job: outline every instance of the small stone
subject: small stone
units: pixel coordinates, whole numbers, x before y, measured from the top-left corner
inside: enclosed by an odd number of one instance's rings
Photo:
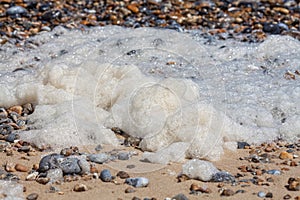
[[[13,142],[21,137],[19,135],[15,133],[12,133],[8,135],[5,140],[8,142],[13,143],[15,143]]]
[[[7,110],[9,114],[13,112],[18,113],[16,114],[20,115],[22,114],[22,110],[23,110],[22,106],[13,106],[7,109]]]
[[[236,148],[241,149],[245,149],[247,147],[251,147],[249,146],[251,145],[246,142],[237,142],[238,147]]]
[[[133,197],[132,200],[141,200],[141,199],[137,197]]]
[[[103,147],[99,144],[99,146],[98,144],[95,148],[95,151],[101,151]]]
[[[48,183],[50,180],[50,178],[39,177],[41,178],[37,178],[36,181],[37,182],[41,184],[45,184],[44,185]]]
[[[88,159],[91,161],[99,164],[103,164],[105,162],[109,161],[110,157],[111,156],[105,153],[101,153],[99,154],[92,154],[88,155]]]
[[[289,184],[287,188],[289,189],[287,190],[294,191],[300,191],[300,178],[298,178],[296,179],[291,177],[290,179],[289,177],[288,184]]]
[[[235,180],[234,176],[233,176],[227,172],[223,171],[219,172],[218,172],[213,175],[211,181],[216,182],[234,182]]]
[[[149,185],[149,180],[147,178],[143,177],[138,177],[136,178],[128,178],[125,180],[125,184],[126,183],[132,186],[140,188],[138,187],[147,187],[148,183]]]
[[[131,169],[135,168],[135,165],[131,164],[132,165],[127,165],[126,168]]]
[[[287,194],[282,198],[285,199],[291,199],[292,198],[291,195]]]
[[[100,175],[100,179],[104,182],[108,182],[112,181],[112,176],[109,170],[107,169],[105,169],[101,171]]]
[[[270,170],[266,171],[267,174],[276,175],[280,175],[281,173],[281,171],[277,170]]]
[[[235,193],[233,190],[229,189],[224,189],[221,194],[221,196],[233,196]]]
[[[137,190],[135,190],[131,187],[129,187],[125,189],[125,193],[133,193]]]
[[[54,154],[47,155],[42,158],[39,164],[39,168],[38,171],[41,172],[45,172],[50,169],[53,168],[57,168],[59,167],[58,162],[59,164],[58,160],[60,159],[63,159],[64,157],[64,156],[57,154],[54,153]]]
[[[88,189],[88,187],[86,185],[82,184],[77,184],[75,185],[73,190],[76,192],[81,192],[89,190]]]
[[[257,196],[261,198],[264,198],[266,195],[266,193],[262,191],[258,192]]]
[[[293,166],[298,166],[298,163],[295,161],[291,161],[290,166],[295,167]]]
[[[204,181],[210,181],[216,173],[220,172],[219,171],[212,163],[207,161],[195,159],[189,161],[182,166],[182,174],[184,174],[188,176],[189,178]]]
[[[28,200],[34,200],[38,199],[38,194],[36,193],[32,193],[30,194],[25,198]]]
[[[206,187],[202,187],[194,183],[193,183],[190,188],[191,191],[199,191],[203,193],[211,193],[212,192],[211,189],[210,189]]]
[[[120,152],[118,155],[118,159],[121,160],[129,160],[130,158],[130,154],[127,152]]]
[[[293,159],[293,155],[292,154],[285,151],[284,151],[280,153],[279,158],[284,160],[285,159]]]
[[[36,156],[38,154],[34,151],[30,151],[26,153],[28,154],[26,155],[31,156]]]
[[[125,179],[130,177],[128,173],[124,171],[119,171],[116,176],[120,177],[121,179]]]
[[[139,8],[134,4],[130,4],[127,6],[127,10],[128,9],[134,13],[138,13],[139,12]]]
[[[268,198],[273,198],[273,193],[269,192],[268,192],[265,197]]]
[[[64,174],[79,174],[81,171],[81,169],[78,163],[79,161],[79,159],[72,157],[68,157],[64,159],[63,160],[63,161],[59,163],[59,166],[62,170]]]
[[[21,164],[16,164],[15,167],[16,170],[20,172],[25,172],[29,171],[28,167],[25,166]]]
[[[23,15],[27,13],[27,11],[24,7],[18,6],[14,6],[10,7],[8,10],[7,8],[6,14],[12,16],[16,16]]]
[[[30,174],[26,177],[26,179],[24,180],[28,181],[32,181],[36,179],[38,175],[38,172],[34,172]]]
[[[184,194],[180,193],[180,194],[175,195],[177,196],[172,197],[172,200],[188,200],[188,199]]]

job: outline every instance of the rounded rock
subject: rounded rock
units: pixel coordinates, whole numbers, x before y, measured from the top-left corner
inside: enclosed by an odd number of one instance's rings
[[[284,151],[280,153],[279,158],[284,160],[287,159],[293,159],[293,155],[292,154],[285,151]]]
[[[39,168],[38,171],[41,172],[45,172],[50,169],[58,168],[59,166],[59,161],[57,160],[62,159],[63,159],[64,156],[54,153],[54,154],[47,155],[42,158],[39,164]]]
[[[261,198],[264,198],[266,195],[266,193],[262,191],[258,192],[257,196]]]
[[[77,184],[75,185],[73,190],[77,192],[83,192],[88,190],[88,187],[86,185],[82,184]]]
[[[126,182],[127,184],[138,188],[141,187],[147,187],[149,183],[149,180],[147,178],[143,177],[137,177],[135,178],[128,178],[125,180],[125,184]]]
[[[10,7],[10,8],[6,10],[6,14],[10,16],[14,16],[23,15],[27,13],[28,12],[24,7],[18,6],[14,6]]]
[[[29,171],[28,167],[25,166],[21,164],[16,164],[15,167],[16,170],[20,172],[25,172]]]
[[[112,181],[112,176],[109,170],[107,169],[105,169],[101,171],[100,175],[100,179],[104,182],[108,182]]]
[[[125,179],[130,177],[128,173],[124,171],[119,171],[116,176],[120,177],[121,179]]]
[[[26,200],[34,200],[38,199],[38,194],[36,193],[33,193],[29,194],[26,198]]]

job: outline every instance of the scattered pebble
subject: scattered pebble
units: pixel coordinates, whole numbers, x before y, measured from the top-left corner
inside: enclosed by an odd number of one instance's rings
[[[36,193],[32,193],[30,194],[25,198],[28,200],[37,200],[39,195]]]
[[[125,189],[125,193],[134,193],[136,190],[131,187],[129,187]]]
[[[284,151],[280,153],[279,158],[284,160],[285,159],[293,159],[293,154],[289,153],[285,151]]]
[[[266,195],[266,193],[262,191],[258,192],[257,196],[261,198],[264,198]]]
[[[93,162],[100,164],[102,164],[108,161],[109,161],[110,157],[111,156],[105,153],[100,153],[98,154],[92,154],[88,155],[88,159]]]
[[[233,176],[227,172],[221,171],[216,173],[212,176],[212,177],[211,181],[214,182],[231,182],[231,183],[235,181],[235,180],[234,176]]]
[[[28,167],[25,166],[21,164],[16,164],[15,167],[16,170],[21,172],[25,172],[29,171]]]
[[[232,196],[236,193],[232,190],[230,189],[224,189],[223,191],[222,189],[221,196]]]
[[[138,188],[141,187],[147,187],[149,183],[149,180],[147,178],[143,177],[138,177],[136,178],[128,178],[125,180],[125,184],[126,183],[130,185]]]
[[[296,178],[290,177],[288,181],[288,190],[293,191],[300,191],[300,178]]]
[[[119,171],[116,176],[120,177],[121,179],[125,179],[130,177],[128,173],[124,171]]]
[[[275,170],[270,170],[266,171],[267,174],[276,175],[281,175],[281,171],[279,170],[277,170],[273,169]]]
[[[100,179],[104,182],[109,182],[113,180],[111,179],[113,179],[111,174],[109,170],[107,169],[103,169],[105,170],[101,171],[100,175]]]
[[[86,185],[82,184],[77,184],[75,185],[73,190],[76,192],[83,192],[88,190],[88,187]]]

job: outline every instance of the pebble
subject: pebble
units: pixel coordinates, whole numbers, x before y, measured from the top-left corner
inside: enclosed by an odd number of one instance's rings
[[[79,159],[75,158],[71,157],[73,158],[68,157],[64,159],[63,160],[60,164],[59,162],[59,166],[62,170],[64,174],[79,174],[81,173],[81,169],[78,163],[79,161]]]
[[[207,187],[202,187],[194,183],[190,186],[190,190],[193,191],[198,191],[202,193],[212,193],[211,189],[210,189]]]
[[[21,164],[16,164],[15,167],[16,170],[20,172],[25,172],[29,171],[28,167],[25,166]]]
[[[37,178],[36,181],[37,182],[41,184],[47,184],[50,180],[50,178],[44,177],[39,177],[41,178]]]
[[[36,179],[39,173],[37,172],[33,172],[31,173],[27,176],[25,180],[28,181],[32,181]]]
[[[135,178],[128,178],[125,180],[125,184],[126,182],[127,184],[138,188],[141,187],[147,187],[149,183],[149,180],[147,178],[143,177],[137,177]]]
[[[13,142],[21,137],[16,133],[12,133],[10,134],[6,137],[6,141],[11,143],[15,143]]]
[[[189,178],[193,179],[197,179],[203,181],[209,181],[212,179],[213,175],[219,172],[219,170],[210,162],[202,160],[194,159],[189,161],[183,165],[182,170],[182,174],[184,174],[188,176]]]
[[[292,198],[291,195],[287,194],[282,198],[285,199],[291,199]]]
[[[180,193],[180,194],[175,195],[177,196],[172,197],[172,200],[188,200],[188,199],[184,194]]]
[[[264,198],[266,195],[266,193],[262,191],[258,192],[257,196],[261,198]]]
[[[122,152],[118,153],[118,159],[121,160],[129,160],[130,158],[130,153],[126,152]]]
[[[122,178],[120,179],[125,179],[130,177],[128,173],[124,171],[119,171],[116,176]]]
[[[251,145],[246,142],[237,142],[237,149],[245,149],[247,147],[251,147],[249,146]]]
[[[73,189],[75,192],[83,192],[88,190],[88,187],[86,185],[82,184],[76,184]]]
[[[289,153],[285,151],[284,151],[280,153],[279,158],[284,160],[285,159],[293,159],[293,154]]]
[[[101,153],[99,154],[92,154],[88,155],[88,159],[93,162],[100,164],[102,164],[110,160],[110,155],[109,155],[105,153]]]
[[[125,189],[125,193],[133,193],[137,191],[131,187],[129,187]]]
[[[293,191],[300,191],[300,178],[296,178],[290,177],[288,181],[288,187],[287,185],[288,190]]]
[[[277,170],[273,169],[275,170],[270,170],[266,171],[267,174],[276,175],[281,175],[281,171],[279,170]]]
[[[221,172],[218,172],[214,174],[213,175],[211,181],[214,182],[234,182],[235,180],[234,176],[233,176],[227,172],[223,171],[219,171]]]
[[[105,169],[101,171],[100,175],[100,179],[104,182],[108,182],[112,181],[113,178],[109,170],[107,169]]]
[[[43,157],[40,162],[39,164],[39,168],[38,171],[41,172],[45,172],[50,169],[57,168],[59,167],[59,161],[57,160],[62,159],[65,157],[59,154],[53,153],[55,154],[51,154]]]
[[[236,193],[232,190],[230,189],[224,189],[223,191],[222,189],[221,196],[232,196]]]
[[[11,7],[6,10],[6,14],[11,16],[14,17],[18,17],[27,13],[28,12],[24,7],[18,6],[13,6]]]
[[[30,194],[25,198],[28,200],[37,200],[39,195],[36,193],[32,193]]]

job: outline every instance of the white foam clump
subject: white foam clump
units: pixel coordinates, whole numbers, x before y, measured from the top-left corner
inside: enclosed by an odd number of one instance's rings
[[[290,140],[299,139],[300,132],[299,123],[300,107],[298,103],[299,89],[298,76],[293,80],[285,80],[284,75],[289,65],[289,71],[295,71],[299,61],[300,46],[299,42],[287,37],[270,37],[264,43],[251,45],[232,41],[216,41],[216,45],[204,45],[204,38],[197,38],[194,34],[179,33],[169,30],[160,30],[148,28],[134,29],[125,29],[118,27],[106,27],[91,29],[87,32],[71,31],[58,27],[52,32],[44,33],[32,39],[34,44],[41,44],[33,50],[15,53],[16,47],[4,46],[0,54],[0,98],[1,106],[9,106],[31,102],[35,104],[35,112],[29,117],[31,130],[20,133],[22,139],[29,140],[40,146],[47,144],[54,146],[98,144],[118,145],[118,140],[110,128],[117,127],[133,136],[142,138],[140,148],[146,152],[143,159],[153,162],[164,163],[177,161],[182,162],[184,158],[198,158],[217,161],[223,153],[224,148],[235,149],[237,140],[252,143],[259,143],[273,140],[281,137]],[[274,43],[281,45],[273,52]],[[20,62],[23,70],[11,71],[20,68]],[[267,67],[265,71],[259,66]],[[288,63],[282,66],[282,62]]]
[[[182,166],[182,174],[187,175],[189,178],[204,181],[209,181],[212,179],[213,175],[219,172],[219,170],[210,162],[202,160],[194,159],[193,159],[189,161]]]
[[[0,195],[1,199],[6,200],[22,200],[24,199],[23,190],[24,190],[22,185],[12,181],[6,181],[0,180]]]

